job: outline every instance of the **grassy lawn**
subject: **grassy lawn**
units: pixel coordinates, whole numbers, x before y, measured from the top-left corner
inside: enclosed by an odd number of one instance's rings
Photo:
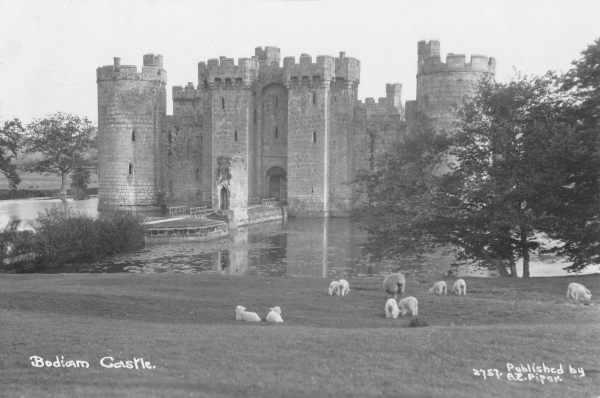
[[[3,340],[0,358],[0,397],[287,397],[596,397],[600,396],[600,305],[585,306],[569,303],[565,297],[568,283],[581,282],[595,295],[600,295],[600,275],[512,280],[508,279],[467,278],[467,296],[435,296],[427,292],[434,280],[408,280],[405,296],[414,295],[419,301],[419,314],[430,326],[418,328],[407,327],[412,315],[394,320],[385,318],[382,279],[349,279],[351,291],[347,297],[327,296],[328,279],[306,278],[240,277],[213,275],[129,274],[0,275],[0,334]],[[507,380],[507,364],[561,367],[566,371],[558,382],[518,381]],[[283,324],[249,324],[235,320],[235,307],[240,304],[264,318],[270,307],[277,305],[282,309]],[[33,367],[29,358],[34,355],[55,362],[56,356],[89,362],[89,368]],[[126,362],[141,357],[155,369],[118,369],[101,367],[100,359],[109,356]],[[472,369],[498,369],[501,378],[475,376]],[[569,367],[584,369],[585,377],[570,376]]]

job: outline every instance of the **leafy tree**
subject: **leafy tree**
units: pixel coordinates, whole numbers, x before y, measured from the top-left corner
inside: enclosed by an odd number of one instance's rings
[[[87,168],[77,167],[71,174],[71,187],[75,189],[86,189],[90,182],[91,172]]]
[[[523,258],[523,276],[528,277],[530,252],[541,248],[546,241],[540,231],[558,239],[564,239],[548,249],[567,255],[581,267],[595,260],[590,250],[593,246],[592,229],[597,228],[600,161],[598,135],[583,132],[573,126],[572,111],[573,101],[559,89],[556,76],[549,74],[539,78],[525,78],[518,76],[507,84],[496,83],[490,78],[481,80],[476,96],[457,111],[456,135],[434,131],[421,115],[417,127],[394,151],[383,156],[372,170],[359,172],[356,181],[364,200],[357,212],[370,236],[366,249],[376,257],[419,256],[438,248],[453,252],[459,261],[482,261],[497,268],[501,275],[516,275],[515,260]],[[441,173],[449,158],[455,160],[449,164],[451,172]]]
[[[42,119],[36,119],[27,126],[27,133],[24,141],[25,153],[29,154],[38,153],[42,155],[42,159],[29,162],[23,165],[24,171],[42,173],[47,175],[54,174],[62,177],[61,194],[65,195],[67,187],[67,177],[70,172],[81,167],[92,166],[94,161],[96,128],[88,119],[69,114],[59,112]]]
[[[573,68],[566,73],[562,80],[562,89],[571,93],[578,100],[578,105],[575,109],[577,118],[580,123],[586,127],[594,129],[600,124],[600,38],[598,38],[581,53],[582,57],[572,62]]]
[[[17,165],[11,162],[16,158],[19,147],[19,140],[21,135],[25,131],[19,119],[16,118],[11,121],[5,121],[3,126],[0,130],[0,173],[4,174],[8,181],[11,189],[16,189],[17,186],[21,181],[17,171]]]

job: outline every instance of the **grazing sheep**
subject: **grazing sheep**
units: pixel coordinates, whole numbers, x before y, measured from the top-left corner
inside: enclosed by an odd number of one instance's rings
[[[451,292],[455,294],[461,295],[461,293],[464,295],[466,295],[466,282],[462,279],[460,279],[456,281],[453,286]]]
[[[400,310],[402,311],[401,315],[403,316],[410,310],[412,315],[414,316],[418,315],[418,302],[416,298],[412,296],[406,298],[399,301],[398,304]]]
[[[385,306],[386,318],[392,318],[396,319],[398,317],[399,313],[400,312],[396,301],[394,298],[389,298]]]
[[[444,281],[440,281],[436,283],[429,289],[429,292],[433,292],[440,295],[442,294],[446,294],[447,296],[447,286],[445,282]]]
[[[267,323],[268,322],[281,323],[283,322],[281,315],[281,310],[279,306],[278,306],[271,308],[269,313],[266,318]]]
[[[584,286],[580,284],[576,283],[572,283],[568,285],[567,298],[574,298],[578,303],[582,297],[585,300],[590,300],[592,296],[590,291]]]
[[[240,320],[248,322],[260,322],[261,320],[259,316],[256,313],[252,312],[245,312],[245,307],[241,306],[237,306],[236,309],[236,320]]]
[[[400,272],[386,276],[383,282],[383,287],[385,292],[387,293],[388,297],[392,297],[397,300],[401,296],[404,291],[406,282],[404,277]]]
[[[329,287],[329,295],[334,295],[332,294],[339,295],[339,282],[335,281],[332,281]]]
[[[347,280],[343,279],[341,279],[338,283],[338,295],[345,296],[350,291],[349,287],[349,283]]]

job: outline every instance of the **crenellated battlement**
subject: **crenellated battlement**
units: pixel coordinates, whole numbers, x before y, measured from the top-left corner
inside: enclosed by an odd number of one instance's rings
[[[264,61],[269,65],[275,62],[279,64],[281,58],[280,53],[280,49],[277,47],[269,46],[265,46],[264,50],[260,47],[255,47],[255,57],[260,61]]]
[[[267,46],[255,48],[255,55],[250,58],[239,58],[236,66],[233,58],[221,57],[198,63],[198,72],[199,88],[204,88],[205,84],[213,88],[234,88],[240,85],[249,86],[259,79],[269,81],[278,80],[285,84],[306,83],[318,84],[319,82],[346,81],[352,84],[358,84],[360,77],[360,61],[355,58],[345,56],[345,52],[340,52],[340,58],[329,56],[317,56],[315,63],[309,54],[301,54],[298,64],[294,57],[285,57],[281,66],[280,63],[280,48]]]
[[[340,57],[335,59],[335,72],[337,78],[342,78],[346,81],[359,84],[360,80],[360,62],[358,59],[351,57],[346,57],[344,52],[340,52]]]
[[[426,57],[437,55],[439,56],[440,52],[440,42],[437,40],[432,40],[428,41],[418,41],[418,59],[419,61]]]
[[[141,74],[137,72],[137,66],[133,65],[120,65],[121,58],[115,56],[113,65],[109,65],[97,68],[97,81],[120,80],[154,81],[165,83],[167,82],[167,74],[163,68],[163,59],[162,55],[146,54],[143,58],[143,65]]]
[[[241,83],[249,85],[258,78],[259,64],[257,57],[247,58],[239,58],[236,66],[233,58],[228,58],[223,56],[218,59],[210,59],[205,63],[201,61],[198,65],[199,83],[202,84],[206,81],[209,85],[212,84],[220,85],[225,83],[228,78],[232,83],[230,84]]]
[[[194,86],[192,82],[188,82],[187,86],[183,87],[181,86],[172,86],[172,97],[173,101],[182,100],[192,100],[196,99],[201,98],[201,91],[197,90]]]
[[[495,73],[496,63],[495,58],[482,55],[472,55],[468,64],[466,61],[466,56],[463,54],[457,54],[449,53],[446,58],[446,63],[442,62],[439,55],[431,55],[418,61],[418,74],[453,72],[470,72]]]
[[[453,72],[464,72],[495,73],[496,63],[495,58],[476,54],[471,55],[470,62],[466,63],[466,56],[462,54],[447,53],[446,59],[445,63],[441,61],[440,48],[440,42],[436,40],[429,41],[418,41],[418,74]]]
[[[380,97],[375,103],[375,99],[371,97],[365,98],[365,102],[358,101],[358,107],[366,110],[368,117],[375,115],[399,115],[404,119],[404,109],[401,98],[402,89],[402,85],[398,83],[394,83],[392,84],[386,84],[386,97]]]

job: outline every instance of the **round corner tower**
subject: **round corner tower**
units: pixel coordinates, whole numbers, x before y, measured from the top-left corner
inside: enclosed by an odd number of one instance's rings
[[[483,76],[495,74],[496,60],[492,57],[480,55],[471,55],[471,63],[466,63],[466,55],[449,53],[446,57],[446,63],[441,62],[440,51],[440,42],[435,40],[429,41],[419,41],[418,46],[417,97],[417,110],[430,117],[435,127],[439,130],[452,130],[454,118],[453,114],[455,105],[460,105],[465,98],[473,97],[477,89],[478,82]]]
[[[160,167],[160,141],[162,120],[166,115],[166,87],[167,75],[163,67],[162,55],[146,54],[143,58],[143,68],[141,73],[137,72],[136,66],[120,65],[120,58],[114,57],[114,65],[104,66],[97,69],[98,99],[98,160],[100,165],[99,176],[99,193],[98,210],[130,209],[135,210],[152,209],[159,205],[159,190],[162,186]]]

